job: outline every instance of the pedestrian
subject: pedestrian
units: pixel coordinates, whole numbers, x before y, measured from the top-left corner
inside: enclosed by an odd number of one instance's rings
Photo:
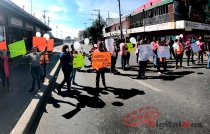
[[[44,52],[43,56],[42,54],[40,58],[41,72],[40,78],[43,83],[46,79],[46,72],[49,62],[49,55],[47,51],[45,54]]]
[[[157,61],[156,58],[157,60],[157,55],[154,55],[153,58],[153,65],[156,69],[157,65]],[[149,44],[153,44],[152,45],[153,48],[156,43],[156,39],[157,38],[153,37],[153,41]]]
[[[77,83],[75,83],[75,80],[77,68],[73,68],[72,71],[71,75],[70,76],[70,83],[72,83],[72,85],[77,85]],[[75,54],[79,54],[78,53],[74,48],[73,43],[71,46],[71,54],[73,58]]]
[[[206,56],[205,49],[205,42],[204,42],[202,37],[199,37],[199,41],[197,43],[200,49],[198,53],[198,63],[200,63],[200,59],[203,64],[203,54],[205,54]]]
[[[187,62],[187,66],[189,66],[189,62],[191,54],[192,53],[193,53],[191,46],[192,42],[191,43],[191,39],[190,37],[186,43],[186,50]],[[191,61],[193,65],[193,60],[191,57]]]
[[[122,39],[121,41],[120,48],[121,62],[121,67],[124,71],[125,69],[126,62],[127,56],[127,51],[128,49],[125,43],[125,39]]]
[[[111,73],[114,75],[116,73],[115,64],[116,66],[117,55],[118,51],[117,53],[117,47],[115,42],[113,43],[114,47],[114,49],[115,50],[111,51]]]
[[[166,44],[169,46],[170,52],[170,59],[172,59],[172,55],[175,59],[175,56],[173,48],[174,40],[173,42],[172,37],[170,37]]]
[[[179,37],[177,41],[177,42],[174,43],[173,47],[175,52],[176,58],[176,65],[174,69],[176,70],[178,65],[178,62],[180,62],[180,66],[182,70],[183,68],[182,63],[184,50],[184,46],[182,42],[181,37]]]
[[[146,70],[147,64],[148,59],[149,61],[149,56],[145,55],[143,54],[145,53],[141,53],[140,48],[138,48],[139,58],[139,64],[138,77],[137,75],[136,79],[146,78],[145,72]],[[140,44],[140,46],[143,45],[147,45],[147,40],[143,40]]]
[[[99,87],[100,77],[101,76],[104,89],[105,87],[106,89],[105,75],[106,68],[96,68],[96,89],[100,88]],[[93,52],[108,52],[105,50],[104,49],[103,45],[99,40],[98,45],[98,49],[97,49]]]
[[[23,55],[23,58],[30,58],[30,67],[32,78],[33,79],[32,82],[32,86],[31,90],[28,91],[31,92],[35,89],[36,79],[38,84],[38,88],[39,90],[41,86],[40,85],[40,72],[41,74],[40,60],[41,54],[42,56],[45,52],[46,54],[47,49],[47,45],[44,50],[41,52],[37,52],[37,47],[32,47],[32,52],[26,55]]]
[[[73,59],[71,54],[70,53],[68,45],[64,45],[66,44],[62,45],[61,49],[60,60],[61,65],[63,74],[64,76],[64,78],[60,85],[57,88],[58,94],[61,94],[61,89],[66,82],[67,84],[67,91],[69,95],[71,91],[71,89],[70,76],[72,72],[73,64]]]
[[[210,69],[210,49],[208,47],[208,52],[207,56],[208,56],[207,69]]]
[[[162,74],[160,69],[161,65],[163,66],[164,70],[165,73],[167,70],[167,68],[166,57],[159,57],[157,51],[159,46],[167,46],[162,40],[162,43],[160,38],[158,38],[156,43],[153,48],[153,50],[157,58],[156,57],[157,66],[158,74],[161,75]]]
[[[127,69],[130,65],[129,64],[130,57],[130,53],[131,52],[127,51],[126,61]]]
[[[137,39],[137,43],[135,47],[136,60],[136,64],[139,65],[139,52],[138,48],[140,44],[141,38],[139,36]]]
[[[6,52],[5,51],[1,51],[0,65],[0,69],[2,82],[3,89],[2,87],[2,92],[6,90],[5,83],[5,79],[7,83],[7,90],[10,91],[11,91],[10,84],[9,76],[10,76],[9,62],[12,62],[12,59],[7,57],[6,54]]]

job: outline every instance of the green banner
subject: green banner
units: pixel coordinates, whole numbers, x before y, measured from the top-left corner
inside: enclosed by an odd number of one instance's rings
[[[76,54],[74,55],[73,64],[73,68],[79,68],[84,66],[85,65],[84,58],[82,54]]]
[[[10,57],[12,58],[22,55],[26,54],[26,49],[24,40],[22,40],[17,42],[16,42],[9,45],[8,45],[10,52]]]
[[[126,44],[128,48],[129,53],[130,52],[134,52],[133,44],[131,43],[126,43]]]

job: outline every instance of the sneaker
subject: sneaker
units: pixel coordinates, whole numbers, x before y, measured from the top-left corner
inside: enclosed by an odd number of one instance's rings
[[[161,72],[158,72],[158,75],[161,75]]]
[[[77,85],[77,83],[73,82],[72,85]]]
[[[33,89],[29,90],[29,92],[31,92],[35,89],[31,88]]]

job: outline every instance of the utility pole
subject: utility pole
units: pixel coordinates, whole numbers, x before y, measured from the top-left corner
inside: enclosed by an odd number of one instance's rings
[[[44,9],[44,15],[43,16],[45,25],[46,23],[45,17],[46,19],[45,13],[46,11]]]
[[[109,10],[108,12],[108,20],[109,18]]]
[[[122,26],[121,17],[121,13],[120,0],[118,0],[119,2],[119,11],[120,23],[120,29],[121,41],[122,39]]]
[[[101,31],[100,18],[100,9],[95,9],[92,11],[99,11],[98,17],[99,23],[99,31],[100,37],[99,37],[101,40]]]
[[[49,15],[48,18],[48,25],[49,27],[50,20]]]
[[[58,39],[58,26],[56,26],[56,36]]]
[[[31,1],[31,16],[32,14],[32,0]]]

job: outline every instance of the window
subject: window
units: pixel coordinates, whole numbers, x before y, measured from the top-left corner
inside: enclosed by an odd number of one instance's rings
[[[3,40],[6,40],[5,27],[6,26],[1,26],[0,24],[0,36],[4,37],[3,38]]]

